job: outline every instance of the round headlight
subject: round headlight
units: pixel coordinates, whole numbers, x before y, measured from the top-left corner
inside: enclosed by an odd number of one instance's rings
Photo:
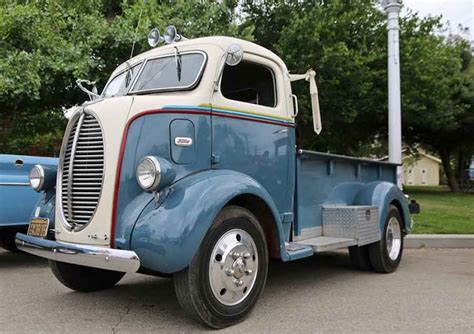
[[[161,176],[161,168],[160,164],[156,158],[152,156],[145,156],[140,162],[137,167],[136,174],[137,181],[141,188],[147,191],[153,191],[157,189],[160,182]]]
[[[45,176],[44,168],[40,165],[35,165],[30,171],[29,175],[29,179],[30,185],[34,190],[38,192],[42,190],[44,184]]]

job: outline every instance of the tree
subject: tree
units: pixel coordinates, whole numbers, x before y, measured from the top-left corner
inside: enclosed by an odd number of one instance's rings
[[[40,154],[58,154],[64,122],[61,111],[61,106],[70,106],[79,100],[74,84],[75,78],[86,77],[93,71],[99,71],[103,66],[103,61],[94,58],[94,49],[101,43],[102,37],[100,32],[106,25],[98,9],[99,1],[72,3],[65,1],[44,1],[40,2],[11,2],[2,6],[0,10],[0,106],[1,127],[0,138],[0,152]]]
[[[156,26],[162,28],[169,24],[175,24],[184,35],[191,37],[219,34],[251,39],[252,26],[240,27],[236,20],[236,1],[223,3],[216,1],[201,2],[179,1],[174,2],[93,0],[89,1],[56,0],[52,1],[14,1],[3,4],[0,11],[0,152],[32,154],[58,155],[65,123],[61,109],[83,102],[87,96],[76,88],[75,82],[79,77],[97,81],[99,87],[103,87],[112,71],[120,64],[129,58],[133,41],[136,40],[135,55],[148,49],[146,37],[150,29]]]
[[[401,79],[404,141],[412,145],[421,145],[430,150],[437,153],[441,158],[448,183],[452,191],[459,192],[460,188],[452,164],[452,160],[459,156],[463,157],[466,149],[472,148],[473,142],[469,134],[474,130],[472,103],[465,95],[469,91],[467,77],[461,73],[469,63],[469,59],[463,60],[462,56],[467,47],[465,40],[449,40],[432,32],[441,27],[439,18],[420,19],[417,15],[411,15],[402,19],[401,48]]]
[[[381,145],[386,154],[387,121],[387,53],[386,18],[373,1],[362,1],[355,3],[339,0],[317,2],[285,1],[271,1],[250,4],[243,8],[248,14],[248,20],[261,29],[256,30],[257,42],[265,44],[281,55],[291,70],[301,72],[311,67],[317,72],[324,132],[317,138],[312,132],[310,108],[305,86],[294,87],[300,97],[301,115],[297,121],[300,129],[298,145],[343,154],[365,155],[380,154]],[[465,159],[472,151],[472,87],[461,73],[471,59],[462,52],[468,47],[463,39],[447,39],[435,33],[442,27],[439,17],[422,19],[410,12],[400,21],[401,29],[400,43],[403,132],[405,143],[413,146],[420,145],[440,155],[452,191],[459,191],[452,165],[453,157],[458,156],[457,173],[463,168]]]
[[[174,24],[182,34],[190,38],[211,35],[229,35],[255,41],[280,55],[293,73],[316,69],[324,132],[319,136],[313,134],[307,83],[295,83],[293,88],[300,101],[297,138],[300,146],[334,153],[364,156],[386,155],[387,121],[387,44],[385,15],[373,0],[349,1],[345,0],[303,1],[298,0],[236,1],[145,1],[91,0],[19,1],[5,3],[0,10],[0,152],[57,155],[65,123],[61,109],[81,102],[87,97],[74,86],[76,78],[86,78],[96,81],[102,88],[112,71],[129,57],[135,40],[134,55],[149,49],[145,36],[151,28]],[[402,109],[404,141],[409,145],[422,145],[427,149],[440,155],[452,190],[459,190],[457,180],[474,150],[471,135],[474,129],[472,105],[473,95],[473,73],[470,54],[465,52],[467,45],[462,38],[444,38],[435,33],[441,26],[439,18],[422,19],[409,12],[401,21],[401,67]]]

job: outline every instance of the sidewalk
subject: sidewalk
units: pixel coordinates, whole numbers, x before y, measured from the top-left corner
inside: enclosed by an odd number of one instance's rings
[[[404,248],[469,248],[474,248],[474,234],[410,234],[405,238],[404,243]]]

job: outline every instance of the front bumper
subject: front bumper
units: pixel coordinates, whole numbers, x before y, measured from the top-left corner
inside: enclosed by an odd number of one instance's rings
[[[19,233],[17,233],[15,241],[18,248],[23,251],[31,254],[56,261],[97,268],[122,272],[137,272],[140,266],[140,260],[137,254],[133,251],[104,248],[95,246],[83,245],[55,241],[34,237]]]

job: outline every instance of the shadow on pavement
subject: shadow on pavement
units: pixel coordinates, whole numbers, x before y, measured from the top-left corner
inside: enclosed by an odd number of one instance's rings
[[[49,262],[45,259],[22,252],[15,252],[15,253],[0,249],[0,270],[15,269],[20,269],[30,267],[47,267]]]
[[[62,292],[49,296],[48,302],[62,306],[60,311],[72,312],[78,302],[84,310],[97,308],[102,313],[106,313],[110,316],[119,314],[119,320],[114,327],[125,331],[138,330],[137,323],[143,331],[174,328],[179,324],[180,331],[206,329],[186,317],[180,307],[176,298],[172,279],[160,278],[150,276],[133,274],[127,276],[115,287],[111,289],[92,293]],[[328,253],[301,260],[296,262],[284,263],[276,261],[271,261],[267,283],[262,299],[265,302],[272,303],[277,300],[284,300],[292,293],[291,289],[302,289],[312,293],[320,288],[325,288],[327,284],[332,284],[335,278],[342,279],[350,279],[354,272],[350,267],[348,253]],[[98,303],[103,306],[98,308]]]

